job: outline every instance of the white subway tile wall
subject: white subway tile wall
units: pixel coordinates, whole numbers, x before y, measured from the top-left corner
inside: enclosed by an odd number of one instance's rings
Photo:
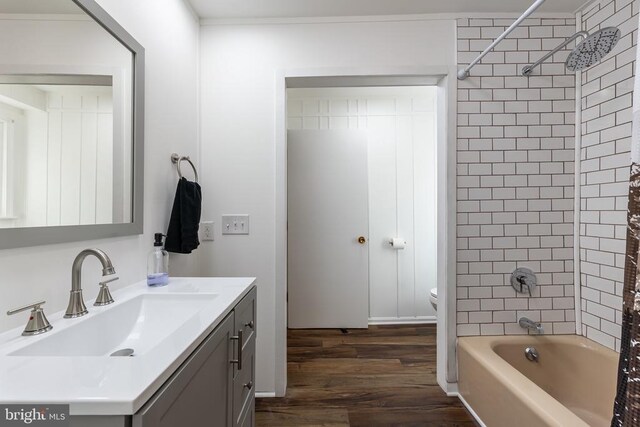
[[[587,8],[582,14],[582,28],[590,32],[609,26],[617,26],[621,32],[621,38],[613,52],[600,63],[582,72],[582,116],[580,247],[581,259],[581,289],[582,333],[592,340],[619,351],[626,228],[626,217],[630,154],[633,79],[635,67],[638,14],[638,1],[622,0],[602,0]]]
[[[527,334],[516,322],[522,315],[543,323],[546,333],[560,334],[575,333],[573,270],[573,208],[574,184],[575,75],[566,71],[563,63],[569,50],[560,51],[527,78],[520,75],[522,67],[536,60],[575,32],[575,19],[532,18],[527,20],[471,70],[471,77],[458,83],[457,196],[457,332],[459,336],[478,335]],[[458,19],[458,62],[461,68],[471,61],[513,22],[514,19]],[[536,273],[539,285],[531,296],[518,294],[510,287],[510,273],[518,267],[529,267]]]

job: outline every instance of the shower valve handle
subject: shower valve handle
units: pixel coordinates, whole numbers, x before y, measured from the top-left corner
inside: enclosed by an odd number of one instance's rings
[[[521,275],[516,278],[516,279],[520,285],[520,288],[523,293],[523,287],[526,287],[530,297],[532,297],[532,294],[530,286],[526,283],[526,276],[522,275]]]

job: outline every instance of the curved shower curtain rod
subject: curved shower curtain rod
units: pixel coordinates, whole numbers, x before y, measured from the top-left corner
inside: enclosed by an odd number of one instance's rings
[[[543,4],[545,0],[536,0],[518,19],[497,38],[474,60],[466,67],[458,72],[458,79],[463,80],[469,77],[471,69],[487,54],[516,28],[528,17]]]

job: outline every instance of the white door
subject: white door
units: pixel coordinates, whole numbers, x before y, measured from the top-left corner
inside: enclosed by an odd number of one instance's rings
[[[368,324],[368,202],[367,139],[365,131],[347,130],[289,130],[288,136],[288,325],[292,328],[366,328]]]

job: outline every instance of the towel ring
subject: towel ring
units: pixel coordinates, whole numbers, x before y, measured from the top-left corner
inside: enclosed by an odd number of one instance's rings
[[[180,163],[183,161],[187,161],[191,166],[193,170],[195,177],[195,181],[197,184],[198,180],[198,173],[195,166],[193,162],[191,161],[189,156],[179,156],[178,154],[174,153],[171,156],[171,162],[177,166],[177,171],[180,178],[183,178],[180,167]]]

